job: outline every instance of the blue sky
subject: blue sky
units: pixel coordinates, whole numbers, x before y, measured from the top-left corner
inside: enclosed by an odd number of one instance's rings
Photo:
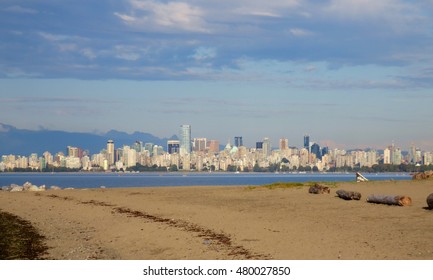
[[[310,134],[313,141],[339,148],[368,147],[384,148],[393,141],[405,150],[412,143],[424,149],[433,150],[433,2],[394,0],[286,0],[264,1],[254,0],[220,1],[78,0],[71,1],[37,0],[32,1],[2,0],[0,6],[0,122],[28,129],[58,129],[72,131],[106,131],[113,129],[129,132],[141,131],[164,137],[176,134],[181,124],[192,124],[192,137],[207,137],[225,142],[235,136],[242,135],[246,144],[251,146],[265,137],[270,137],[276,146],[280,137],[288,137],[290,145],[301,146],[304,133]]]

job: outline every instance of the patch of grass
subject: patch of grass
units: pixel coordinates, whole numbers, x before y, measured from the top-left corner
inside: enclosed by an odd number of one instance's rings
[[[336,182],[303,182],[305,183],[297,182],[276,182],[274,183],[265,185],[257,186],[250,186],[246,187],[247,190],[264,189],[271,189],[269,190],[278,189],[283,189],[296,188],[309,187],[314,185],[318,183],[318,184],[330,187],[331,188],[336,188],[337,186]]]
[[[0,211],[0,260],[32,260],[43,259],[42,256],[46,254],[48,249],[43,242],[45,238],[37,232],[37,231],[29,222],[24,220],[19,217],[9,213]]]
[[[275,183],[259,186],[248,186],[247,188],[248,190],[261,189],[282,189],[293,188],[297,188],[305,186],[305,184],[304,183],[294,182],[275,182]]]

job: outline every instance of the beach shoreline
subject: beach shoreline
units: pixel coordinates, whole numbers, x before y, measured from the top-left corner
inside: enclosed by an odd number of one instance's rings
[[[433,233],[431,229],[433,211],[427,210],[425,198],[433,191],[433,180],[414,181],[372,181],[363,183],[337,182],[330,190],[330,194],[308,194],[308,185],[274,189],[259,187],[249,188],[245,186],[183,187],[158,188],[154,187],[59,190],[49,190],[42,192],[25,192],[13,193],[0,191],[0,211],[9,212],[31,222],[46,239],[46,244],[49,248],[46,259],[68,259],[178,260],[286,259],[303,260],[374,259],[393,259],[433,259]],[[411,197],[413,205],[403,207],[366,203],[365,198],[371,194],[406,195]],[[361,192],[362,198],[358,201],[348,201],[338,198],[335,193],[339,189]]]

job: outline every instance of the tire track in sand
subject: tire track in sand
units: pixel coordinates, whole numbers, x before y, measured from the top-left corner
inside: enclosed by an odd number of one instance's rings
[[[250,260],[257,259],[264,260],[273,258],[268,255],[253,252],[242,246],[234,244],[234,243],[230,235],[223,233],[218,233],[211,229],[206,228],[196,224],[179,219],[172,219],[154,215],[141,211],[133,210],[126,207],[122,207],[106,202],[93,200],[85,201],[81,201],[69,196],[65,196],[65,197],[52,194],[45,197],[55,199],[59,199],[67,201],[75,201],[79,204],[111,208],[111,214],[120,214],[125,215],[130,218],[139,218],[149,222],[158,223],[190,233],[197,237],[205,239],[205,243],[213,243],[224,249],[230,257]]]

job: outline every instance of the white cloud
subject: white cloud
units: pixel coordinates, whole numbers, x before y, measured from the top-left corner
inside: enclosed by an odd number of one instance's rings
[[[299,28],[298,28],[291,28],[290,30],[289,28],[289,33],[294,36],[299,37],[301,37],[313,35],[313,32],[303,29]]]
[[[421,21],[425,20],[419,7],[416,3],[408,2],[401,0],[333,0],[322,10],[329,16],[349,20],[367,21],[376,20],[391,25],[395,31],[413,31],[411,27],[419,27]]]
[[[151,29],[156,27],[160,30],[162,29],[166,31],[179,30],[194,32],[208,32],[204,18],[205,14],[204,10],[197,6],[193,6],[187,3],[181,2],[171,2],[163,3],[151,0],[128,0],[132,7],[131,16],[123,13],[115,13],[115,15],[122,19],[126,23],[138,28]]]
[[[81,49],[80,52],[82,55],[90,59],[95,59],[97,56],[92,49],[88,48],[83,48],[85,49]]]
[[[200,47],[196,49],[195,52],[192,57],[196,60],[200,61],[205,60],[212,59],[216,57],[217,53],[215,48]]]
[[[22,7],[18,5],[14,5],[16,6],[11,6],[3,9],[3,11],[16,13],[29,14],[37,14],[38,12],[38,11],[33,9],[27,8]]]

